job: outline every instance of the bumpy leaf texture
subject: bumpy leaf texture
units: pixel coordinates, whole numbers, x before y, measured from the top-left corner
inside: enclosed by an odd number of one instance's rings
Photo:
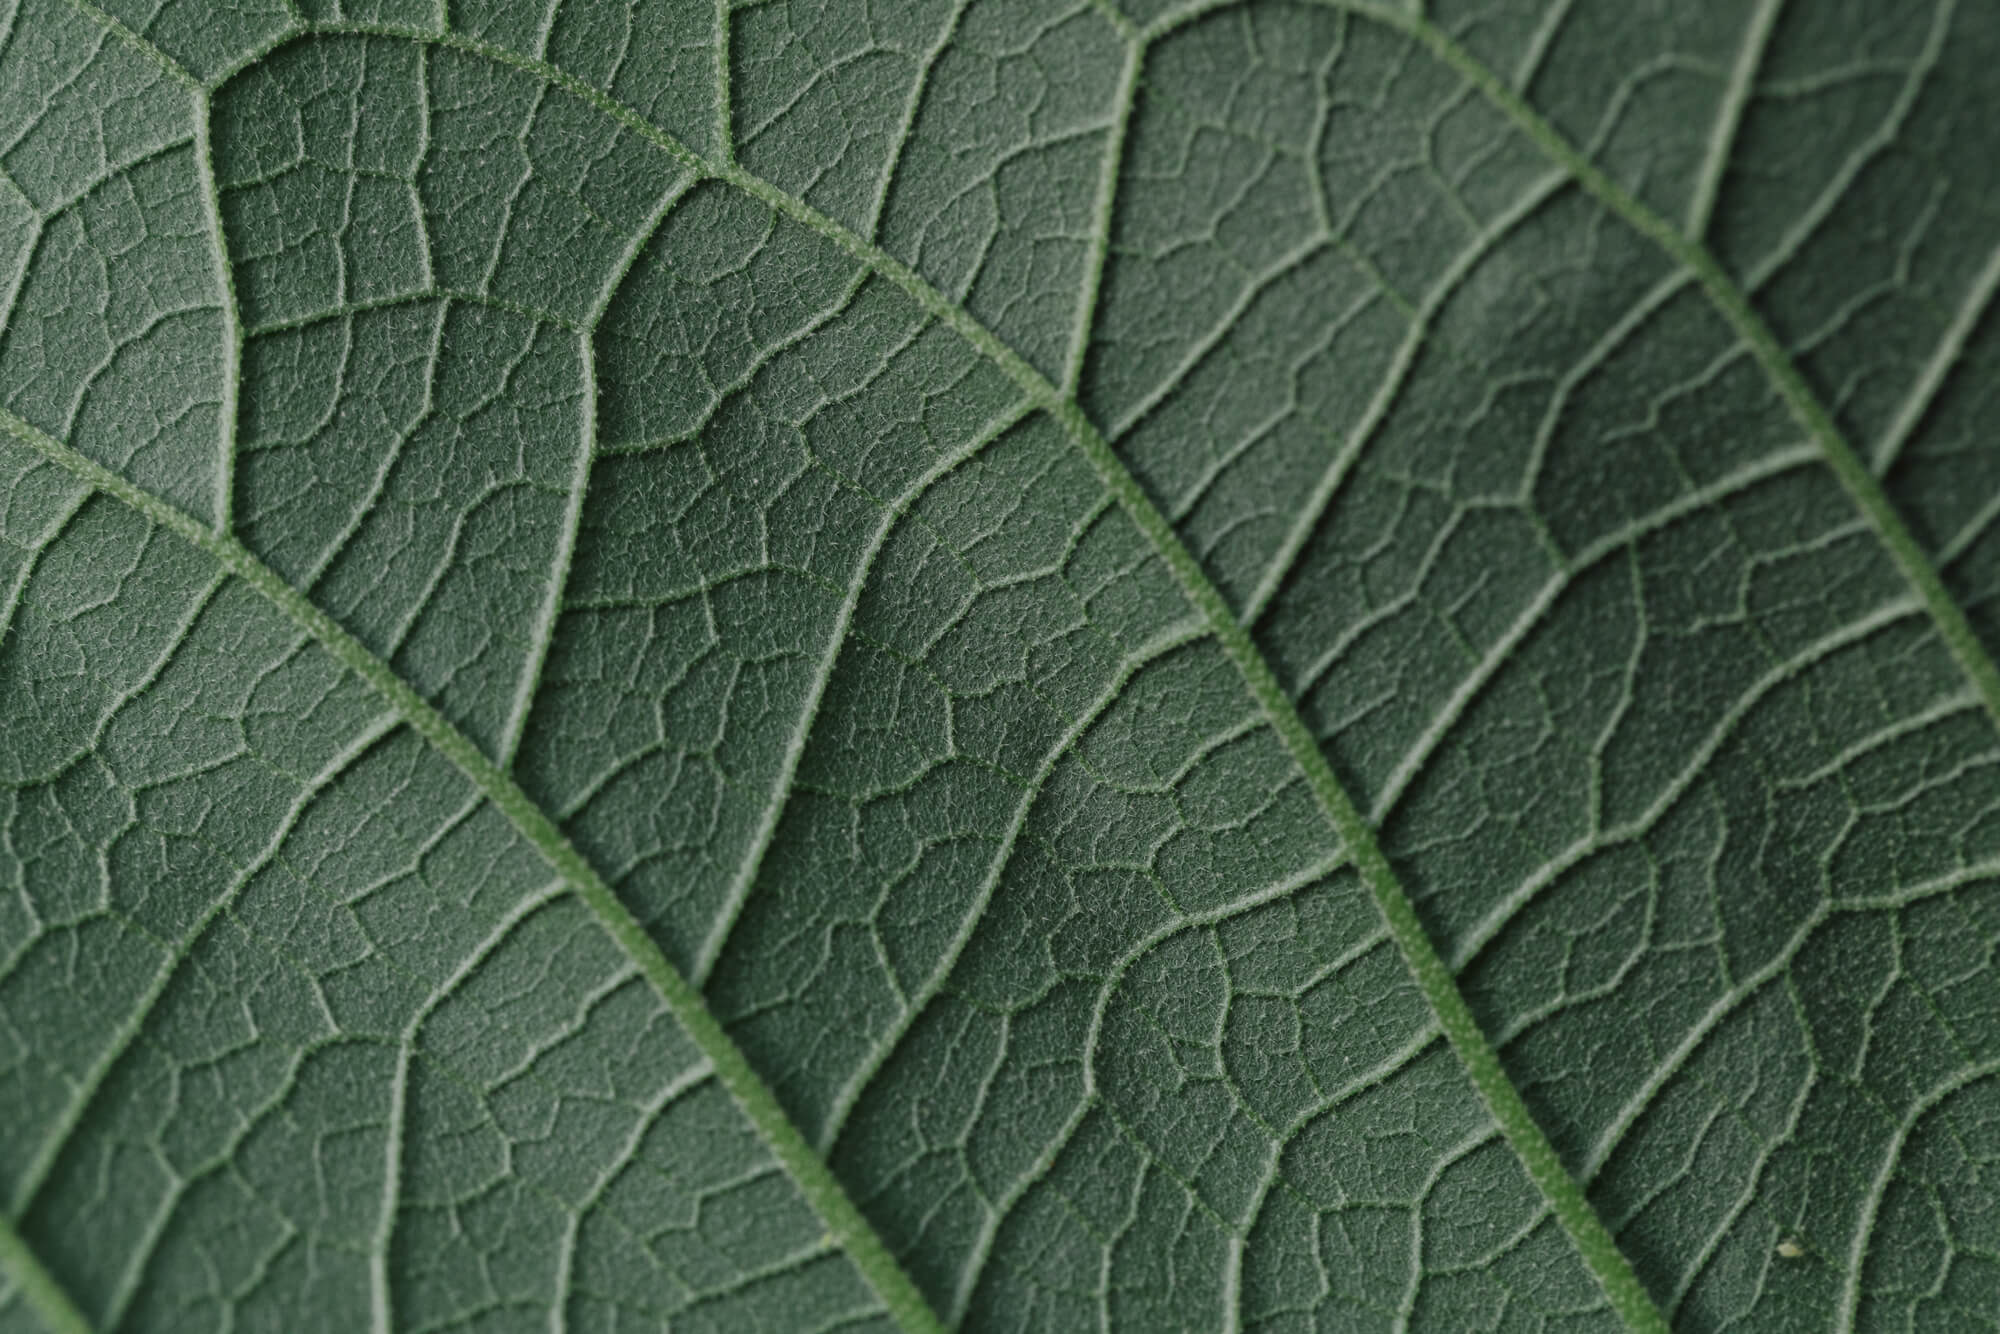
[[[0,1330],[1258,1330],[1992,1330],[2000,1320],[2000,314],[2000,3],[1860,0],[761,0],[3,0],[0,77]]]

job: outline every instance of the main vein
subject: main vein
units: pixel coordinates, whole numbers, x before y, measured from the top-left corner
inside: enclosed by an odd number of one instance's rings
[[[1113,497],[1154,547],[1229,658],[1354,860],[1417,984],[1496,1123],[1618,1314],[1633,1331],[1666,1331],[1666,1322],[1504,1070],[1362,812],[1339,780],[1247,629],[1149,494],[1076,402],[997,335],[906,264],[808,204],[730,161],[711,161],[607,94],[549,63],[474,38],[387,23],[319,24],[313,31],[394,37],[454,47],[531,74],[587,102],[707,178],[727,183],[836,243],[859,262],[902,289],[920,308],[967,340],[1063,427]],[[193,541],[270,599],[387,699],[418,732],[464,772],[576,890],[652,982],[829,1228],[898,1320],[909,1330],[941,1328],[926,1302],[702,1000],[549,817],[503,772],[380,659],[233,538],[222,536],[8,413],[0,424],[54,461]],[[270,44],[259,56],[302,34],[290,33]]]
[[[2,408],[0,427],[52,462],[199,548],[277,607],[336,660],[372,687],[417,734],[449,760],[574,890],[661,997],[675,1019],[712,1064],[715,1073],[825,1225],[830,1239],[844,1250],[899,1324],[911,1334],[928,1334],[943,1328],[900,1265],[703,1000],[589,862],[514,780],[367,647],[230,535],[224,535]],[[12,1230],[0,1236],[0,1257],[33,1294],[32,1277],[47,1274],[36,1260],[31,1269],[16,1262],[34,1259]],[[82,1323],[57,1326],[65,1334]]]

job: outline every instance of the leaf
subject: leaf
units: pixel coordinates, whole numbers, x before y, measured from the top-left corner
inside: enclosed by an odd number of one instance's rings
[[[2000,454],[1989,440],[2000,351],[2000,168],[1990,150],[2000,19],[1992,5],[1540,0],[1089,5],[1059,0],[740,4],[366,0],[11,0],[0,8],[0,1127],[0,1330],[1417,1329],[1980,1329],[2000,1310],[2000,745]]]

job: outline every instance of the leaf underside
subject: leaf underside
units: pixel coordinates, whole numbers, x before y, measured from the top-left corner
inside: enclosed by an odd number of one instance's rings
[[[1988,425],[2000,411],[2000,7],[1991,0],[1497,0],[1222,2],[675,0],[0,0],[0,1331],[312,1330],[1993,1330],[2000,1318],[2000,453]]]

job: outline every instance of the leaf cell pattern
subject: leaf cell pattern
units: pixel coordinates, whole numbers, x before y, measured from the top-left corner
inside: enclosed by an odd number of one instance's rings
[[[563,1329],[1876,1330],[1990,1328],[2000,1303],[2000,737],[2000,402],[2000,162],[1990,153],[2000,15],[1989,1],[1725,0],[1133,1],[566,0],[6,0],[0,33],[0,1331]]]

